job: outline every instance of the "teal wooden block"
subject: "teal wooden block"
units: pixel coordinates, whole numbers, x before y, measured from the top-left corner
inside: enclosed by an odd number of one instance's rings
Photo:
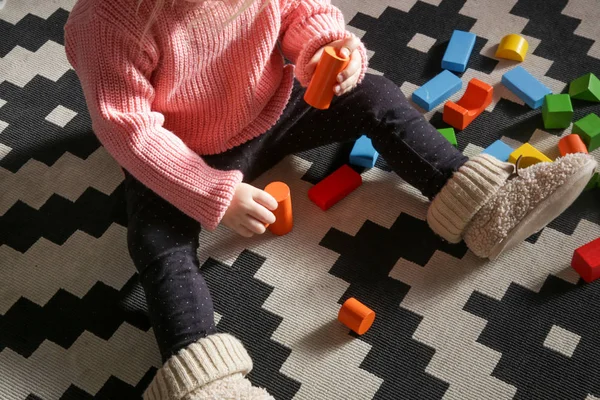
[[[372,168],[375,164],[378,157],[378,152],[373,148],[371,140],[367,136],[363,135],[356,141],[350,154],[350,164],[367,168]]]
[[[510,154],[515,150],[512,147],[505,143],[500,140],[497,140],[483,151],[482,154],[489,154],[501,161],[508,162]]]
[[[574,113],[569,94],[552,94],[545,96],[544,103],[542,109],[542,113],[545,129],[560,129],[569,127],[571,123]]]

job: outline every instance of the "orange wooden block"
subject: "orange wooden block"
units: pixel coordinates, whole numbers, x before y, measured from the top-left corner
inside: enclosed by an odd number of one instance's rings
[[[477,79],[473,78],[469,83],[463,97],[456,103],[449,101],[444,105],[443,121],[457,129],[462,130],[466,128],[475,118],[481,114],[484,110],[492,101],[493,91],[493,87],[488,84]]]
[[[274,234],[279,235],[284,235],[290,232],[293,227],[293,219],[292,210],[291,195],[289,186],[282,182],[273,182],[266,186],[264,190],[275,198],[278,204],[278,208],[273,212],[277,220],[272,225],[267,225],[269,230]]]
[[[333,98],[334,94],[334,87],[337,82],[336,78],[340,72],[344,70],[349,62],[350,58],[344,58],[339,56],[337,50],[331,46],[327,46],[323,52],[310,83],[305,93],[304,100],[313,107],[319,109],[328,109]]]
[[[353,331],[360,335],[365,334],[374,322],[375,316],[375,312],[354,298],[349,298],[343,304],[338,314],[338,320]]]
[[[579,135],[575,134],[571,134],[564,137],[559,141],[558,145],[560,152],[561,156],[565,156],[566,154],[573,153],[588,153],[587,147]]]

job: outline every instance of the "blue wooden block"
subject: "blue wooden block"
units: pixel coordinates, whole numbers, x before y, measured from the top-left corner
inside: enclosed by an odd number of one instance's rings
[[[544,101],[545,96],[552,93],[551,90],[544,85],[520,65],[503,75],[502,82],[507,88],[527,104],[531,109],[536,109],[542,106]]]
[[[378,152],[373,148],[371,140],[367,136],[363,135],[356,141],[352,150],[350,154],[350,164],[367,168],[372,168],[375,164],[378,157]]]
[[[500,160],[505,162],[508,161],[510,154],[515,150],[505,143],[500,140],[497,140],[483,151],[482,154],[489,154]]]
[[[461,79],[452,73],[446,70],[445,70],[423,85],[412,94],[412,100],[418,105],[427,111],[430,111],[452,95],[461,89],[462,85]]]
[[[452,71],[463,73],[465,70],[476,40],[476,35],[472,33],[458,30],[454,30],[442,60],[442,68]]]

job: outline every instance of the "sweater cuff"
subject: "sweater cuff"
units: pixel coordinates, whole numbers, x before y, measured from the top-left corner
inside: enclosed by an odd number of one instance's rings
[[[239,373],[246,375],[252,370],[252,360],[241,342],[229,334],[214,334],[200,340],[183,349],[169,359],[157,373],[144,394],[144,400],[178,400],[198,389],[214,381]]]
[[[213,170],[218,174],[210,177],[213,181],[208,196],[211,199],[219,199],[214,202],[215,207],[208,210],[199,208],[198,213],[191,216],[200,222],[202,226],[209,231],[216,229],[228,208],[235,193],[236,187],[243,179],[243,174],[238,170],[225,171]],[[197,205],[201,204],[203,199],[199,199]]]

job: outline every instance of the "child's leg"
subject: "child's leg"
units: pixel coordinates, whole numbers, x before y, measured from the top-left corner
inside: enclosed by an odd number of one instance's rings
[[[200,232],[200,224],[187,216],[126,173],[125,187],[128,216],[128,246],[130,255],[139,273],[140,280],[145,292],[150,318],[163,360],[165,361],[179,350],[203,337],[215,332],[213,305],[207,286],[200,272],[196,253],[198,246],[198,236]]]
[[[216,334],[212,301],[205,281],[201,275],[196,254],[200,224],[184,214],[126,173],[125,185],[128,219],[128,245],[130,254],[139,272],[141,284],[144,288],[150,318],[164,363],[145,392],[144,400],[181,399],[194,392],[195,399],[232,398],[243,400],[274,400],[265,390],[254,387],[244,377],[252,368],[252,361],[241,342],[229,334]]]

